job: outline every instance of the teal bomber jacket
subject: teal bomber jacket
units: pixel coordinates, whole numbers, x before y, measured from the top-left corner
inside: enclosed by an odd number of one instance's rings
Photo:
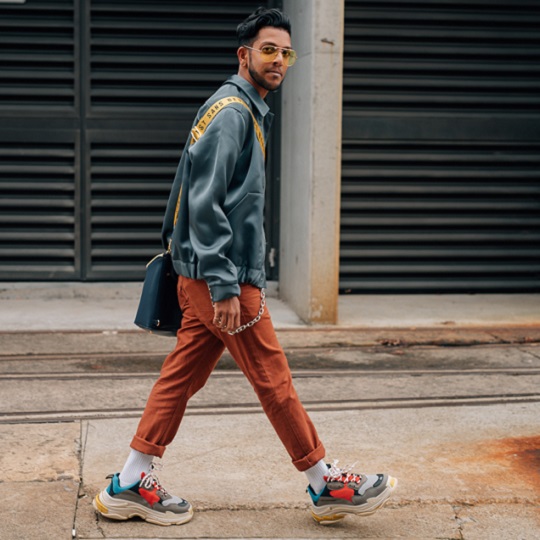
[[[265,166],[263,153],[257,140],[250,112],[240,104],[234,103],[219,111],[198,141],[189,146],[189,137],[178,166],[168,202],[162,230],[162,240],[165,248],[172,237],[171,249],[174,268],[178,275],[207,281],[213,302],[240,295],[239,283],[248,283],[260,288],[266,287],[265,266],[266,246],[263,223],[265,180]],[[238,75],[233,75],[207,101],[198,112],[193,124],[195,126],[203,114],[217,101],[228,96],[239,96],[249,105],[262,130],[265,142],[273,117],[268,106],[250,83]],[[177,225],[173,227],[175,210],[181,185],[182,189]]]

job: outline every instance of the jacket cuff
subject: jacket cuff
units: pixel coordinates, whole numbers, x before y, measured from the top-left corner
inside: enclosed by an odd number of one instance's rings
[[[240,286],[237,284],[230,284],[226,285],[209,285],[211,297],[213,302],[217,302],[223,300],[236,296],[240,296]]]

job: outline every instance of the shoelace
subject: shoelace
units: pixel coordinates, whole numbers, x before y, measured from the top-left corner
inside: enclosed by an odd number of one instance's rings
[[[161,470],[161,465],[152,463],[150,468],[150,472],[144,476],[141,482],[140,486],[144,489],[149,489],[155,488],[159,491],[162,492],[165,497],[168,493],[161,483],[157,475],[154,471]]]
[[[328,473],[325,478],[327,482],[336,481],[345,483],[345,484],[350,482],[357,483],[361,483],[361,476],[353,473],[351,471],[356,464],[356,462],[349,466],[341,468],[337,466],[339,460],[335,460],[330,467]]]

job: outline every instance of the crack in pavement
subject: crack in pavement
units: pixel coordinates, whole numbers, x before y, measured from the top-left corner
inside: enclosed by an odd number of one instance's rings
[[[80,421],[80,435],[78,452],[79,466],[78,494],[75,506],[72,530],[72,538],[77,538],[77,518],[79,510],[79,504],[82,499],[91,496],[86,491],[83,480],[83,475],[84,459],[86,452],[89,432],[91,427],[92,427],[89,421]],[[95,513],[95,522],[96,528],[102,538],[106,538],[105,533],[102,528],[99,521],[99,517],[97,513]]]
[[[463,509],[463,507],[458,505],[451,505],[454,513],[454,519],[458,527],[457,531],[459,535],[459,540],[465,540],[464,531],[464,524],[471,519],[467,518],[464,519],[460,517],[460,513]]]
[[[529,349],[523,349],[519,347],[518,348],[519,351],[532,356],[536,359],[540,359],[540,350],[537,354]]]

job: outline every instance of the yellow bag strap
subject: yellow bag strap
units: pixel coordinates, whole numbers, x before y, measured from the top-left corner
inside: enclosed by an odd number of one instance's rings
[[[259,143],[264,159],[265,157],[265,143],[261,128],[256,120],[251,108],[247,105],[245,101],[238,97],[234,96],[230,96],[222,99],[213,104],[203,116],[195,127],[191,130],[192,138],[190,144],[192,144],[200,138],[213,119],[222,109],[231,104],[238,103],[244,106],[248,110],[251,115],[257,139]]]
[[[214,118],[222,109],[231,104],[238,103],[242,105],[248,110],[251,115],[256,135],[258,141],[263,155],[263,159],[265,159],[265,143],[262,131],[251,109],[244,100],[235,96],[229,96],[218,101],[213,104],[202,117],[197,124],[191,131],[191,136],[190,145],[196,142],[203,134]],[[181,186],[175,210],[173,225],[173,229],[176,225],[178,217],[182,190],[182,186]],[[168,251],[172,250],[171,249],[172,236],[169,242]]]

